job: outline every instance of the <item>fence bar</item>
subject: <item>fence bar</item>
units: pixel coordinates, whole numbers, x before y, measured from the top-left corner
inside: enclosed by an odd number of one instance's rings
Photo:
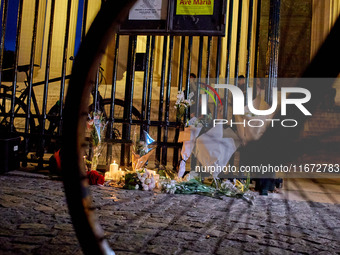
[[[179,69],[178,86],[178,91],[181,91],[183,86],[183,82],[184,64],[184,58],[185,46],[186,38],[185,36],[181,36],[181,43],[180,60]]]
[[[3,63],[4,47],[6,32],[7,24],[8,8],[8,4],[9,0],[4,0],[3,6],[2,23],[2,30],[0,48],[0,86],[1,88],[2,80],[2,75]]]
[[[81,39],[82,41],[85,37],[86,33],[87,20],[88,4],[88,0],[84,0],[83,5],[84,5],[83,9],[82,26]]]
[[[17,24],[16,41],[14,57],[14,64],[13,77],[13,81],[12,96],[11,101],[10,122],[10,133],[14,133],[14,127],[15,107],[16,94],[17,78],[18,67],[19,51],[20,42],[21,30],[22,17],[23,9],[23,0],[19,1]]]
[[[184,59],[185,41],[185,36],[181,36],[181,48],[180,55],[179,74],[178,87],[178,91],[182,91],[184,64]],[[178,155],[179,150],[178,147],[176,147],[174,148],[173,159],[173,166],[175,170],[179,160]],[[179,120],[176,116],[176,122],[175,139],[173,140],[178,141],[179,135],[179,131],[180,125]]]
[[[40,131],[42,135],[40,145],[41,147],[39,151],[40,153],[39,157],[43,157],[44,153],[45,141],[45,136],[44,138],[45,132],[46,118],[47,118],[46,114],[48,91],[48,87],[49,83],[48,82],[49,78],[50,66],[51,54],[52,46],[53,26],[54,22],[55,4],[55,0],[51,0],[51,10],[50,19],[49,32],[47,50],[46,59],[45,80],[43,96],[42,116],[41,129]]]
[[[173,49],[173,36],[170,36],[169,51],[168,58],[168,62],[167,81],[166,97],[165,112],[165,126],[163,140],[164,143],[167,143],[168,139],[169,116],[170,108],[170,103],[171,87],[172,69]],[[166,146],[162,146],[162,165],[166,166],[167,164],[167,146],[165,145]]]
[[[270,55],[268,59],[270,63],[267,63],[269,74],[268,72],[269,82],[268,87],[266,87],[265,96],[265,100],[270,106],[272,102],[272,89],[277,86],[278,64],[279,47],[280,33],[280,0],[271,0],[270,3],[269,27],[268,38],[268,49],[267,51]]]
[[[195,99],[196,105],[195,103],[196,107],[195,111],[197,118],[199,115],[199,101],[201,82],[202,67],[203,51],[204,37],[202,36],[200,36],[199,45],[199,54],[198,61],[197,78],[197,94]]]
[[[135,74],[136,49],[137,41],[137,36],[135,35],[129,37],[129,44],[128,53],[129,51],[127,70],[126,76],[125,97],[124,116],[124,120],[122,136],[123,139],[129,140],[131,136],[132,113],[133,97],[134,80]],[[129,145],[122,144],[121,153],[121,165],[127,165],[130,157]],[[127,157],[124,156],[127,155]]]
[[[142,120],[140,128],[140,132],[142,135],[142,131],[145,130],[144,123],[145,118],[146,104],[147,92],[148,74],[149,63],[150,51],[150,45],[151,37],[149,36],[147,36],[146,52],[145,52],[143,64],[145,68],[144,72],[143,81],[143,92],[142,97],[141,116],[141,120]]]
[[[161,136],[163,124],[162,123],[163,117],[162,112],[163,114],[164,96],[165,74],[166,65],[167,51],[167,43],[168,39],[166,35],[165,37],[164,35],[163,48],[162,68],[161,73],[160,92],[159,99],[159,110],[158,119],[159,123],[157,133],[157,142],[161,142]],[[160,151],[161,153],[161,147],[159,146],[157,146],[156,153],[156,157],[157,161],[161,163],[161,156]]]
[[[220,69],[221,59],[221,36],[217,37],[217,46],[216,63],[216,70],[215,74],[216,84],[220,83],[219,82]],[[215,120],[217,117],[217,105],[215,105],[214,111],[214,115],[213,116]],[[219,102],[217,101],[217,97],[215,94],[214,98],[215,97],[216,102]],[[215,90],[218,92],[218,89]]]
[[[208,36],[207,51],[207,60],[206,65],[207,63],[206,70],[206,84],[209,84],[210,80],[210,67],[211,53],[212,37],[210,36]]]
[[[226,83],[229,84],[230,80],[230,66],[231,56],[230,52],[232,39],[232,34],[233,14],[233,0],[229,0],[229,11],[228,28],[227,47],[226,72],[225,76],[226,80]],[[224,105],[223,116],[224,119],[227,119],[228,111],[228,90],[226,89],[224,89],[224,97],[225,101]]]
[[[96,73],[94,84],[94,88],[92,92],[93,94],[93,109],[90,109],[94,112],[97,112],[98,108],[99,108],[100,111],[99,105],[100,103],[98,99],[98,95],[99,81],[99,68],[101,67],[99,67]]]
[[[111,96],[110,113],[109,113],[107,129],[108,129],[106,133],[108,135],[107,139],[117,139],[117,137],[113,137],[113,133],[114,127],[113,128],[114,122],[114,117],[115,101],[116,85],[117,71],[118,67],[119,47],[119,34],[116,34],[115,39],[115,46],[113,64],[113,72],[112,81]],[[113,143],[109,142],[107,144],[107,148],[106,163],[109,164],[112,162],[112,144]]]
[[[148,90],[147,103],[146,122],[147,122],[146,131],[149,132],[149,128],[151,124],[150,122],[151,110],[152,91],[153,73],[154,60],[155,44],[155,36],[152,36],[151,39],[151,43],[150,62],[149,74],[148,83]]]
[[[247,46],[247,53],[246,72],[246,87],[247,89],[249,87],[250,69],[250,65],[251,47],[252,34],[253,20],[253,0],[250,0],[249,4],[249,8],[248,15],[249,15],[248,20],[248,27]],[[246,88],[245,99],[246,105],[248,101],[248,92]],[[256,84],[253,84],[253,90],[255,86],[256,88]]]
[[[29,125],[31,116],[30,114],[31,104],[32,90],[34,61],[35,55],[36,38],[37,32],[38,15],[39,7],[39,0],[36,0],[35,5],[35,14],[34,21],[32,39],[31,48],[30,65],[29,70],[29,74],[28,87],[29,85],[27,100],[27,108],[25,126],[25,140],[24,144],[25,148],[25,155],[27,155],[29,151],[28,144],[28,139]],[[31,132],[35,132],[32,129]]]
[[[185,86],[185,90],[186,92],[185,97],[188,98],[190,87],[190,78],[191,68],[191,64],[192,54],[191,56],[192,51],[192,47],[193,37],[191,36],[189,36],[188,49],[187,66],[187,72]],[[187,121],[188,110],[186,110],[186,113],[184,117],[184,123],[188,122]],[[192,109],[195,111],[196,113],[196,109]]]
[[[257,0],[257,6],[256,23],[256,31],[255,52],[254,67],[254,77],[258,77],[258,70],[259,52],[259,45],[260,29],[261,11],[261,0]],[[256,95],[256,94],[257,93],[253,94]]]
[[[63,112],[63,102],[64,98],[65,82],[66,71],[67,61],[68,44],[69,38],[70,23],[71,13],[71,6],[72,0],[68,0],[67,9],[67,14],[66,27],[64,43],[63,58],[62,69],[62,73],[61,75],[62,77],[60,89],[60,95],[59,99],[60,103],[59,116],[59,121],[58,134],[60,137],[62,132]]]
[[[119,50],[119,45],[120,37],[118,33],[115,38],[115,47],[113,65],[113,75],[112,80],[111,99],[110,111],[109,120],[109,124],[108,126],[110,131],[109,134],[109,138],[111,139],[113,138],[112,135],[114,120],[115,101],[116,85],[117,72],[118,68]]]
[[[237,87],[239,72],[239,56],[240,50],[241,36],[242,18],[242,6],[243,0],[239,0],[238,12],[238,16],[237,33],[236,49],[235,66],[235,75],[236,81],[235,79],[235,84]]]

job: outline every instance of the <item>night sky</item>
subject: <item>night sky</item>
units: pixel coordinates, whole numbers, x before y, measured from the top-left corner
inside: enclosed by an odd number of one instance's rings
[[[8,51],[14,51],[15,49],[16,35],[18,10],[19,0],[10,0],[9,2],[8,11],[8,15],[6,32],[5,39],[5,50]],[[78,11],[77,25],[76,32],[75,49],[75,53],[77,52],[80,44],[81,36],[82,22],[83,8],[83,4],[84,0],[79,0]],[[4,0],[1,1],[1,6],[0,21],[2,24],[3,4]],[[49,24],[44,24],[47,25]],[[2,29],[1,32],[2,34]]]
[[[6,32],[5,39],[5,50],[12,51],[16,50],[15,49],[16,33],[17,20],[17,16],[19,0],[10,0],[9,2],[8,11],[8,15]],[[3,2],[2,0],[1,9],[1,22],[2,20],[3,6]]]

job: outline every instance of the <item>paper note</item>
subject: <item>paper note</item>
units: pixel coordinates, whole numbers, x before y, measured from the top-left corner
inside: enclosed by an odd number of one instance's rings
[[[167,1],[165,0],[138,0],[135,4],[131,9],[129,13],[129,20],[165,20],[167,16]]]
[[[214,0],[177,0],[176,16],[177,15],[213,15],[214,5]]]

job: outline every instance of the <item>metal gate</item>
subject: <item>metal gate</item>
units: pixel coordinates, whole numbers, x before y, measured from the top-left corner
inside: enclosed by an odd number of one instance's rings
[[[242,75],[247,79],[247,87],[251,77],[257,77],[259,35],[260,27],[261,0],[228,0],[226,10],[226,37],[208,36],[191,36],[117,35],[107,51],[93,84],[92,110],[105,110],[108,123],[106,135],[107,148],[104,154],[103,165],[114,159],[120,161],[120,165],[127,165],[129,161],[129,144],[135,131],[146,130],[158,142],[154,160],[156,165],[166,166],[170,164],[175,168],[179,160],[179,151],[181,144],[177,142],[180,129],[180,124],[173,110],[177,91],[182,90],[189,94],[190,74],[194,73],[197,77],[197,85],[204,79],[207,84],[213,79],[217,82],[222,79],[229,81]],[[1,19],[2,25],[0,51],[0,78],[1,90],[0,119],[2,132],[12,135],[19,135],[23,137],[22,146],[22,161],[24,165],[28,162],[46,163],[46,155],[59,148],[61,130],[63,119],[63,102],[72,67],[72,59],[94,16],[100,7],[99,1],[81,0],[35,0],[34,4],[21,0],[3,0],[1,6]],[[270,47],[274,47],[278,39],[277,28],[268,35],[271,40]],[[279,12],[270,17],[274,25],[278,23]],[[224,116],[229,112],[225,102]],[[229,97],[225,93],[223,99],[226,103]],[[216,106],[212,114],[216,116]],[[280,6],[273,6],[277,11]]]

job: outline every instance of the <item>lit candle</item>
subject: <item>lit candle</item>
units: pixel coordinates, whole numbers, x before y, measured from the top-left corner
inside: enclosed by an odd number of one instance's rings
[[[87,165],[86,162],[86,156],[83,156],[84,166],[85,166],[85,170],[88,171]]]
[[[122,180],[120,179],[124,177],[124,173],[121,169],[120,167],[119,169],[119,176],[118,180]]]
[[[110,166],[110,176],[113,180],[117,180],[118,178],[118,164],[116,164],[115,160]]]

